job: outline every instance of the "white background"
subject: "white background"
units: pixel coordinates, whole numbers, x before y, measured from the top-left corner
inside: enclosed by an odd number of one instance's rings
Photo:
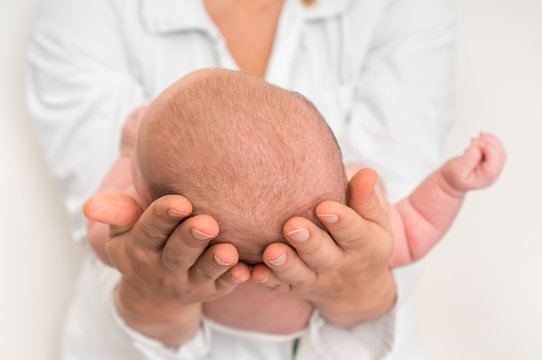
[[[480,130],[493,132],[501,137],[508,151],[508,162],[500,181],[489,190],[471,194],[453,228],[443,241],[427,258],[423,277],[412,299],[421,334],[421,342],[427,359],[542,359],[542,17],[542,0],[456,0],[458,23],[457,121],[449,136],[446,148],[447,156],[459,153]],[[23,95],[24,54],[36,0],[0,0],[0,309],[0,359],[58,359],[61,322],[72,290],[81,251],[70,240],[66,217],[52,179],[43,160],[34,130],[25,110]]]

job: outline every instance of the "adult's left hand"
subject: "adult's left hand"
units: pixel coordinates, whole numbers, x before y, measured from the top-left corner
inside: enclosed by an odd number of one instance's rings
[[[299,217],[292,218],[283,226],[283,232],[290,245],[282,243],[275,243],[268,245],[263,254],[264,264],[257,264],[252,272],[252,279],[276,291],[290,292],[313,303],[325,318],[333,324],[342,327],[349,327],[384,314],[396,303],[396,287],[394,278],[388,266],[388,262],[393,249],[393,237],[386,213],[383,209],[374,190],[377,180],[377,174],[372,169],[362,169],[350,180],[348,206],[332,201],[324,201],[315,208],[316,215],[332,236],[307,219]]]

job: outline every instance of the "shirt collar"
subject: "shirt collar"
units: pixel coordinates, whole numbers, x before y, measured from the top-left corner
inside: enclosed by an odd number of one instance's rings
[[[308,20],[316,20],[328,18],[336,16],[341,14],[345,11],[348,4],[355,0],[317,0],[316,4],[309,6],[300,6],[301,12],[304,18]],[[292,1],[296,1],[300,2],[300,0],[289,0]]]
[[[201,31],[213,34],[217,31],[214,25],[206,12],[202,0],[140,0],[141,4],[140,9],[143,23],[149,32],[154,33],[166,33],[184,31]],[[316,4],[308,7],[302,6],[296,6],[300,13],[301,17],[307,20],[317,20],[335,16],[340,14],[345,11],[346,6],[353,0],[317,0]],[[288,1],[294,1],[300,3],[300,0],[285,0]]]
[[[148,31],[152,33],[167,33],[183,31],[200,31],[213,33],[215,29],[214,25],[205,10],[202,0],[140,0],[140,8],[142,20]]]

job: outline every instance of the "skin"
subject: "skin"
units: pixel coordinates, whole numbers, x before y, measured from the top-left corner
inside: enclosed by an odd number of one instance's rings
[[[335,318],[333,312],[327,313],[324,305],[329,294],[337,295],[333,303],[339,303],[341,291],[345,289],[344,283],[329,293],[306,291],[308,284],[317,288],[329,289],[336,281],[334,270],[359,273],[359,265],[363,264],[363,252],[358,249],[349,249],[346,243],[328,243],[317,239],[326,233],[304,218],[293,218],[284,225],[284,236],[290,246],[280,243],[269,245],[261,255],[264,263],[256,265],[252,273],[252,281],[237,287],[232,291],[219,292],[215,301],[212,295],[205,298],[203,308],[207,317],[231,327],[271,333],[292,333],[305,327],[312,311],[312,305],[316,306],[332,321],[338,325],[349,326],[352,313],[343,319]],[[487,187],[495,181],[502,169],[506,157],[503,146],[494,135],[483,133],[473,140],[465,153],[450,160],[423,182],[411,195],[394,206],[388,203],[381,185],[376,182],[376,175],[365,168],[364,181],[375,190],[375,199],[382,203],[388,219],[372,219],[384,225],[389,218],[395,243],[389,264],[391,268],[409,264],[424,256],[440,240],[451,224],[462,203],[467,191]],[[340,219],[333,212],[333,202],[323,202],[315,211],[319,219],[331,229]],[[176,262],[174,253],[186,254],[190,251],[171,242],[172,238],[164,247],[163,254],[165,266],[170,269],[168,262]],[[135,177],[138,190],[145,200],[139,200],[144,209],[152,202],[136,165],[140,162],[135,161]],[[133,145],[133,123],[128,121],[125,133],[124,150]],[[226,260],[220,254],[213,260],[223,266],[232,264],[239,260],[233,254],[233,262]],[[345,168],[350,177],[360,169],[360,165],[350,165]],[[123,171],[123,162],[130,158],[130,152],[122,152],[126,158],[120,157],[118,170]],[[191,285],[179,280],[174,280],[183,286],[183,290],[189,289]],[[359,280],[353,276],[351,285],[355,286]],[[198,221],[197,216],[185,222]],[[194,234],[201,238],[203,234],[199,231]],[[356,203],[350,203],[351,208],[356,209]],[[190,209],[182,212],[182,219]],[[123,202],[116,199],[116,206]],[[218,233],[216,228],[209,233]],[[254,307],[246,304],[260,304]],[[301,255],[301,259],[296,259],[296,255]],[[216,284],[217,288],[225,286]],[[245,280],[236,278],[240,282]]]
[[[265,75],[273,45],[280,14],[284,0],[266,0],[262,1],[244,0],[205,0],[204,4],[207,12],[220,31],[226,42],[227,46],[240,69],[244,72],[253,74],[260,77]]]
[[[90,243],[102,260],[117,267],[122,274],[121,280],[116,290],[116,306],[121,317],[133,328],[168,345],[179,345],[191,338],[198,329],[201,316],[201,304],[223,296],[259,272],[251,274],[247,266],[238,262],[238,252],[229,244],[218,244],[206,249],[208,243],[218,232],[216,221],[208,216],[197,216],[180,223],[191,211],[190,201],[180,196],[168,196],[158,199],[146,208],[129,195],[134,193],[126,176],[117,175],[129,173],[131,152],[133,148],[126,135],[137,126],[141,113],[140,109],[128,118],[123,132],[121,160],[107,175],[99,194],[85,204],[84,213],[89,218],[88,233]],[[336,203],[327,203],[320,215],[335,214],[338,220],[334,222],[323,221],[333,238],[325,233],[311,232],[310,241],[296,244],[296,251],[287,254],[288,264],[298,264],[306,259],[310,263],[301,279],[294,273],[295,269],[283,265],[276,274],[272,262],[275,254],[272,246],[264,257],[269,261],[268,266],[259,268],[288,284],[288,279],[296,279],[291,286],[299,288],[307,276],[312,279],[323,269],[329,270],[327,280],[311,286],[301,286],[303,293],[314,300],[331,322],[347,326],[382,315],[393,306],[397,294],[394,279],[387,265],[392,247],[392,238],[384,211],[374,196],[375,175],[366,171],[350,181],[349,207]],[[245,16],[235,16],[208,6],[219,2],[204,1],[208,13],[223,35],[230,51],[242,70],[260,76],[265,74],[274,39],[281,7],[266,12],[254,6],[255,2],[224,0],[220,5]],[[326,258],[324,250],[335,244],[334,238],[343,252],[356,250],[356,256],[362,256],[360,273],[355,274],[347,270],[344,261],[355,259],[346,255],[336,259],[338,265],[332,271],[318,261]],[[284,230],[286,234],[302,228],[313,229],[312,225],[299,220]],[[315,247],[320,256],[310,256],[304,245],[319,245]],[[272,287],[273,276],[264,278],[254,278]],[[343,286],[340,294],[333,293],[339,285],[353,284],[357,286]],[[247,51],[257,47],[259,51]]]
[[[462,155],[450,159],[438,170],[429,176],[413,193],[393,207],[389,207],[388,211],[393,230],[396,243],[394,251],[390,261],[390,266],[395,267],[407,265],[424,257],[437,243],[449,229],[458,213],[468,191],[485,188],[491,185],[496,181],[502,170],[506,160],[505,150],[498,138],[488,133],[482,133],[477,137],[472,139],[471,144]]]
[[[387,264],[393,247],[392,236],[386,215],[375,193],[376,173],[366,168],[354,176],[349,185],[349,207],[335,202],[324,202],[317,207],[317,215],[330,232],[332,237],[306,219],[295,218],[285,224],[284,233],[289,241],[293,230],[308,229],[311,235],[310,240],[302,243],[295,242],[295,252],[281,243],[271,244],[262,255],[266,264],[257,265],[251,273],[247,265],[238,262],[238,252],[232,244],[220,243],[207,248],[208,243],[219,233],[218,224],[208,215],[199,215],[182,222],[192,211],[190,202],[182,196],[168,195],[153,202],[145,209],[127,193],[101,193],[90,199],[84,206],[85,215],[92,220],[89,224],[89,239],[94,248],[98,248],[105,243],[105,257],[123,274],[116,292],[116,306],[120,315],[129,326],[168,345],[179,345],[190,339],[198,329],[201,318],[202,303],[215,300],[225,295],[250,278],[278,291],[284,291],[273,284],[277,278],[309,299],[334,324],[348,327],[383,314],[393,306],[396,296],[395,281]],[[287,251],[288,262],[281,266],[274,265],[275,256],[282,250]],[[115,170],[122,170],[125,164],[111,170],[109,180],[119,180]],[[334,248],[335,257],[331,266],[325,253]],[[308,264],[300,274],[298,266],[288,266],[303,263]],[[263,270],[274,276],[261,277]],[[116,184],[129,185],[122,181],[112,181]],[[111,190],[111,184],[105,184],[104,188]],[[315,277],[323,280],[314,283]],[[126,122],[134,121],[134,115]]]
[[[177,222],[191,215],[191,203],[185,203],[182,209],[156,209],[146,189],[136,161],[131,163],[138,124],[145,110],[140,108],[130,116],[123,130],[121,156],[101,188],[105,190],[131,188],[129,168],[135,169],[133,176],[139,196],[129,201],[120,194],[108,198],[103,196],[90,201],[85,208],[86,215],[100,221],[116,225],[109,236],[117,241],[103,242],[106,237],[103,227],[89,224],[89,236],[94,248],[123,274],[117,295],[117,308],[129,325],[147,334],[175,344],[175,338],[169,339],[175,333],[193,335],[185,329],[197,329],[204,302],[207,316],[229,326],[273,333],[288,333],[304,328],[314,305],[333,324],[346,327],[354,325],[380,311],[380,307],[363,312],[349,304],[370,303],[362,297],[355,298],[350,290],[356,287],[369,272],[364,263],[364,248],[352,249],[338,238],[336,242],[326,242],[318,239],[330,236],[305,218],[293,218],[285,224],[283,235],[290,245],[279,243],[269,245],[261,256],[264,263],[256,265],[251,275],[246,275],[247,266],[239,262],[237,250],[233,244],[208,244],[219,234],[217,222],[205,214],[191,217],[178,228],[170,229],[167,221],[160,224],[160,233],[170,239],[155,239],[151,247],[144,240],[156,235],[155,231],[137,220],[144,209],[151,208],[156,212],[161,211]],[[397,240],[389,266],[407,265],[425,255],[450,226],[467,190],[487,186],[495,180],[504,162],[504,151],[497,139],[488,134],[482,134],[462,156],[452,159],[428,179],[409,197],[394,207],[388,204],[381,188],[377,186],[376,174],[368,169],[362,170],[355,177],[363,175],[367,194],[371,193],[377,202],[382,201],[386,216],[382,218],[366,218],[384,229],[390,221],[392,225],[385,230]],[[317,207],[316,215],[332,234],[333,225],[341,220],[335,212],[322,212],[320,208],[331,202],[324,202]],[[249,295],[252,304],[264,304],[264,299],[272,299],[265,310],[252,316],[242,316]],[[194,227],[190,230],[191,240],[197,239],[196,243],[184,242],[180,234],[188,235],[183,226],[196,225],[201,222],[207,229]],[[175,328],[165,330],[149,321],[168,321],[172,315]],[[249,276],[258,284],[245,287],[244,291],[233,291],[237,283],[246,282]],[[112,202],[115,213],[107,214],[99,200]],[[136,235],[132,246],[125,234],[130,232],[132,224]],[[382,283],[374,275],[378,287],[367,293],[372,295],[378,292]],[[199,260],[181,259],[186,255],[195,255]],[[340,282],[337,277],[345,274],[346,281]],[[355,210],[357,203],[350,201],[349,206]],[[166,318],[159,314],[168,308]],[[356,188],[350,187],[350,195],[355,194]],[[267,321],[261,313],[271,315]],[[265,293],[264,289],[272,290],[274,294]],[[347,167],[347,171],[354,172],[353,167]],[[253,319],[247,323],[239,319]],[[378,234],[382,238],[387,234]]]

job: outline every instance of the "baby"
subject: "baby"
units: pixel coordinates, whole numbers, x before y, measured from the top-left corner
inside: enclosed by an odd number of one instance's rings
[[[258,78],[238,72],[216,69],[199,70],[183,78],[164,92],[150,105],[139,127],[132,169],[135,190],[145,205],[166,194],[181,194],[192,202],[195,214],[209,214],[217,220],[221,232],[211,243],[227,242],[236,246],[241,261],[251,264],[262,262],[262,254],[266,246],[274,242],[286,242],[282,234],[282,225],[291,217],[300,216],[310,219],[323,228],[314,215],[315,206],[326,199],[344,203],[348,179],[362,166],[349,164],[345,169],[336,139],[317,109],[302,96],[271,85]],[[487,187],[497,179],[505,160],[504,148],[493,135],[481,134],[462,155],[450,160],[428,178],[406,199],[393,206],[386,201],[382,187],[377,185],[377,193],[388,215],[396,245],[390,262],[391,267],[406,265],[423,257],[446,232],[460,208],[465,193],[469,190]],[[203,305],[207,318],[231,327],[263,332],[288,333],[305,328],[312,311],[312,304],[288,294],[276,293],[252,281],[240,285],[229,295]],[[266,314],[258,313],[253,302],[246,300],[262,294],[273,306],[266,306]]]

